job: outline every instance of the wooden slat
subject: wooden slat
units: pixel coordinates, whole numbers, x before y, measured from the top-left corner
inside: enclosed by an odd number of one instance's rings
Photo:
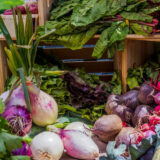
[[[49,49],[43,50],[45,54],[54,54],[60,59],[97,59],[92,57],[93,49],[94,48],[85,48],[78,50],[72,50],[65,48],[61,49]],[[101,58],[107,58],[107,52],[105,52],[103,57]]]
[[[99,76],[101,81],[103,81],[107,82],[111,80],[112,79],[112,75],[101,75],[103,76]]]
[[[113,72],[113,61],[107,62],[100,62],[94,61],[90,61],[88,62],[66,62],[63,64],[67,64],[68,67],[73,68],[84,68],[86,72],[90,73],[99,72]]]

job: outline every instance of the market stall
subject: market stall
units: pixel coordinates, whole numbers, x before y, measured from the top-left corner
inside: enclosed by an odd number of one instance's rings
[[[39,0],[37,4],[28,2],[25,4],[8,10],[4,10],[0,18],[1,39],[0,44],[0,67],[1,91],[3,92],[0,96],[0,159],[23,160],[78,160],[82,159],[87,160],[160,160],[160,144],[159,140],[160,126],[160,64],[159,43],[160,41],[158,16],[160,15],[160,8],[159,1],[118,0],[114,1],[96,0],[71,0],[49,1]],[[11,25],[6,24],[6,19],[10,19]]]

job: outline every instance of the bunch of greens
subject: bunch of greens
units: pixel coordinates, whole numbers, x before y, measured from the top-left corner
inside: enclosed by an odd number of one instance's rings
[[[101,58],[106,49],[108,52],[108,56],[112,58],[117,48],[119,51],[122,51],[124,47],[124,40],[128,33],[133,33],[147,36],[148,34],[152,34],[158,31],[158,26],[159,22],[157,19],[159,16],[160,8],[159,4],[160,0],[152,1],[154,0],[113,0],[115,1],[109,0],[60,0],[55,3],[51,12],[51,16],[50,20],[45,25],[38,28],[38,36],[43,35],[53,30],[55,30],[41,41],[50,44],[59,44],[71,49],[78,49],[82,48],[84,44],[96,34],[101,34],[99,39],[97,42],[92,55],[94,57]]]
[[[127,84],[130,90],[131,89],[132,89],[139,86],[145,81],[151,81],[152,78],[155,82],[159,72],[159,63],[157,63],[153,61],[148,61],[150,62],[146,62],[143,66],[136,67],[138,68],[128,69]]]

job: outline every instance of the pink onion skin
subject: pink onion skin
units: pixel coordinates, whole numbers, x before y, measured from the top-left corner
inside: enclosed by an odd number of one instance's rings
[[[27,108],[27,106],[25,100],[23,89],[21,85],[19,87],[14,90],[11,96],[7,102],[6,105],[6,107],[13,106],[24,106],[22,107]],[[5,99],[6,100],[9,94],[9,91],[4,92],[3,94],[1,94],[0,98],[2,98],[4,103]]]
[[[72,157],[79,159],[96,159],[99,155],[99,151],[98,147],[92,139],[88,136],[82,132],[81,131],[73,130],[64,130],[60,129],[59,132],[60,132],[59,134],[63,142],[64,147],[68,155],[70,155]]]
[[[158,92],[154,97],[154,99],[156,103],[156,104],[160,105],[160,92]]]
[[[38,88],[34,85],[29,85],[31,86],[28,86],[29,93],[31,105],[32,115],[32,119],[35,124],[43,127],[52,124],[56,121],[58,114],[58,107],[56,102],[51,96],[46,93],[42,91],[38,92],[40,93],[34,91],[37,91],[33,88]]]
[[[30,132],[32,126],[32,122],[31,115],[24,107],[18,106],[11,106],[7,108],[6,108],[3,114],[1,115],[9,122],[10,126],[12,132],[19,136],[24,136]]]

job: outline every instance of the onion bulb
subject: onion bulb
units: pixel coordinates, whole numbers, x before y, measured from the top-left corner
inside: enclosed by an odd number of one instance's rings
[[[58,114],[58,107],[56,102],[51,96],[44,92],[40,90],[39,94],[36,90],[37,88],[37,87],[33,85],[29,85],[31,86],[28,86],[29,93],[31,105],[32,115],[32,119],[35,124],[39,126],[44,126],[49,125],[55,122],[57,118]]]
[[[89,127],[87,127],[89,126],[82,122],[73,122],[71,123],[67,126],[66,125],[65,130],[78,130],[82,132],[91,137],[92,136],[92,132],[91,132]]]
[[[64,148],[63,145],[62,141],[58,135],[54,133],[46,131],[44,132],[43,132],[34,137],[31,144],[31,150],[33,158],[33,159],[38,160],[59,160],[63,153]]]
[[[63,142],[64,147],[68,155],[70,155],[72,157],[79,159],[97,159],[95,158],[99,157],[99,151],[98,147],[92,139],[88,136],[82,132],[80,131],[74,130],[70,130],[56,129],[55,132],[59,134]]]

